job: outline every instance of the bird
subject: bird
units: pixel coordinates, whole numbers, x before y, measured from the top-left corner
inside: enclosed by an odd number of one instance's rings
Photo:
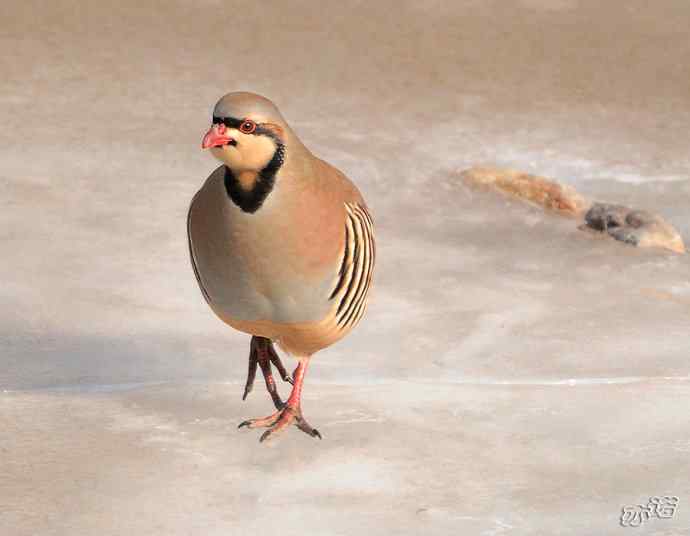
[[[211,125],[200,145],[222,164],[212,172],[191,201],[187,219],[188,244],[192,267],[203,297],[217,317],[231,327],[251,336],[247,376],[242,400],[252,391],[258,365],[276,411],[266,417],[244,420],[238,428],[267,428],[259,438],[262,442],[278,435],[293,425],[310,436],[321,439],[321,433],[308,423],[302,412],[301,397],[306,371],[313,355],[343,338],[359,323],[367,308],[372,285],[376,254],[373,219],[361,192],[340,170],[311,153],[288,124],[275,104],[265,97],[251,92],[231,92],[220,98],[213,108]],[[271,368],[276,369],[282,380],[291,384],[291,392],[285,402],[280,398]],[[274,345],[298,361],[292,375],[287,372]]]

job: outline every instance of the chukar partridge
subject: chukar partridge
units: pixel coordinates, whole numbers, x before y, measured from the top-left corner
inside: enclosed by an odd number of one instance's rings
[[[372,219],[360,192],[340,171],[312,154],[303,144],[270,100],[252,93],[239,92],[224,95],[214,107],[212,124],[201,145],[222,163],[209,177],[192,200],[188,215],[188,235],[191,260],[202,294],[215,314],[231,327],[251,335],[248,375],[243,398],[251,391],[257,367],[260,366],[277,411],[268,417],[243,421],[240,426],[268,428],[261,437],[262,441],[294,424],[312,437],[322,437],[303,417],[300,400],[306,370],[312,355],[342,338],[359,322],[365,310],[374,267],[375,251]],[[279,397],[270,366],[275,366],[283,380],[293,383],[291,393],[285,404]],[[299,361],[292,378],[286,371],[273,346],[273,341]]]

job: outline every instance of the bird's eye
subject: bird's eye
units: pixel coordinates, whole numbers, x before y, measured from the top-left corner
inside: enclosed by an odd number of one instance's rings
[[[239,129],[242,133],[246,134],[250,134],[254,132],[256,128],[256,123],[250,120],[244,120],[241,124]]]

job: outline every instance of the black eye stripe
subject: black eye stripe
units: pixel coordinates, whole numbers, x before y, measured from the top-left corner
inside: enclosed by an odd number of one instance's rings
[[[239,129],[240,125],[245,121],[230,117],[223,117],[213,116],[213,121],[212,119],[213,124],[224,124],[226,127],[231,128]]]
[[[241,131],[240,126],[246,121],[252,121],[247,119],[237,119],[233,117],[222,117],[213,115],[212,120],[213,124],[223,124],[229,128],[234,128]],[[274,132],[269,128],[263,126],[263,124],[254,122],[256,127],[252,134],[257,135],[263,135],[271,137],[278,143],[284,143],[282,139]]]
[[[223,124],[229,128],[234,128],[239,130],[244,133],[253,133],[258,126],[254,121],[248,119],[244,119],[240,120],[232,117],[223,117],[213,116],[212,124]],[[247,130],[241,127],[246,123],[247,123],[253,126],[251,132],[247,132]]]

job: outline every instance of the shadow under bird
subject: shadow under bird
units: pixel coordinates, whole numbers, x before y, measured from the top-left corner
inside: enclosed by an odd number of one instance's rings
[[[257,367],[261,369],[276,411],[267,417],[243,421],[239,426],[268,428],[261,437],[262,441],[294,424],[312,437],[322,437],[303,417],[300,400],[305,374],[312,355],[342,338],[359,322],[365,311],[374,268],[375,248],[372,219],[362,195],[353,183],[339,170],[313,155],[299,139],[270,100],[252,93],[239,92],[226,94],[215,106],[211,126],[201,145],[222,163],[208,178],[192,200],[188,215],[188,235],[191,260],[202,294],[215,314],[231,327],[251,335],[248,375],[243,400],[252,389]],[[274,342],[297,359],[298,365],[290,377],[274,348]],[[273,365],[283,380],[292,384],[292,391],[286,402],[281,401],[272,372]]]

